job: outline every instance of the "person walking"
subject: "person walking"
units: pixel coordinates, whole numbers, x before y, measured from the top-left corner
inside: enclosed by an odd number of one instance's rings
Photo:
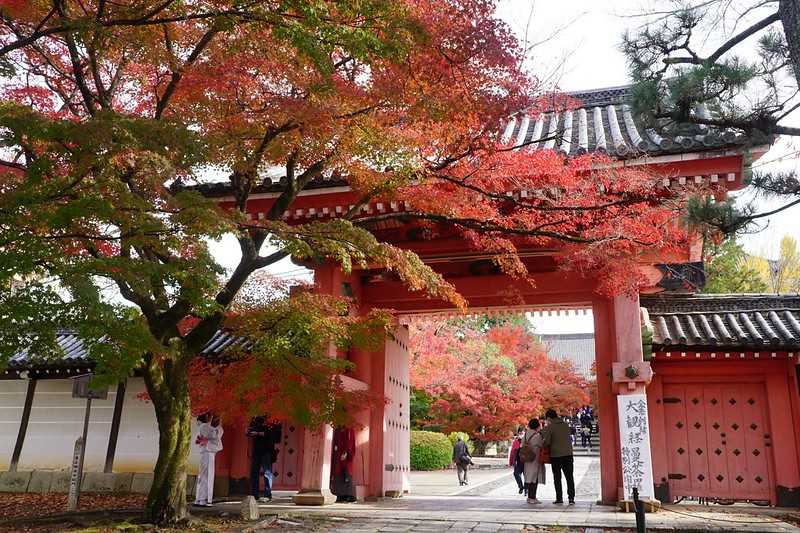
[[[537,504],[542,503],[536,498],[538,485],[546,482],[544,463],[541,462],[541,452],[544,446],[543,439],[541,432],[541,425],[538,419],[534,418],[529,421],[528,428],[525,432],[522,441],[519,453],[519,457],[523,461],[524,477],[526,487],[527,503],[532,504]]]
[[[456,465],[458,478],[460,486],[468,485],[468,472],[469,466],[473,464],[472,459],[470,455],[466,444],[459,434],[453,448],[453,461]]]
[[[272,501],[273,464],[277,456],[276,446],[280,443],[282,436],[281,424],[275,423],[270,423],[267,416],[256,416],[251,420],[245,435],[252,438],[252,448],[250,477],[251,487],[251,495],[261,502]],[[259,498],[260,475],[262,468],[265,481],[264,496]]]
[[[222,450],[222,440],[223,430],[219,418],[208,413],[202,413],[197,419],[199,424],[195,444],[199,447],[200,455],[199,467],[195,489],[195,506],[210,507],[213,502],[215,471],[215,454]]]
[[[554,481],[556,496],[555,504],[563,504],[563,497],[561,479],[562,472],[566,480],[569,505],[574,505],[575,491],[573,471],[574,465],[573,450],[570,438],[569,427],[557,414],[552,408],[546,411],[547,426],[543,431],[543,437],[544,445],[549,448],[551,465]]]
[[[513,476],[518,486],[519,494],[527,493],[527,485],[523,482],[524,466],[524,462],[520,460],[519,452],[525,431],[524,427],[520,426],[515,434],[509,454],[509,466],[513,467]]]
[[[591,427],[588,425],[583,425],[581,428],[581,446],[588,449],[591,453]]]

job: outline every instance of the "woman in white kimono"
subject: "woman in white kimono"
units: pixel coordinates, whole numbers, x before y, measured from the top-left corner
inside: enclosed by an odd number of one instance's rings
[[[529,447],[535,460],[524,463],[524,478],[527,489],[527,503],[532,504],[537,504],[541,503],[536,497],[537,487],[539,483],[545,484],[545,465],[539,462],[540,452],[544,445],[541,433],[540,421],[535,418],[530,420],[521,445]]]
[[[215,471],[215,454],[223,449],[221,439],[223,431],[219,418],[208,413],[198,416],[199,427],[195,443],[199,446],[200,456],[199,467],[195,492],[196,496],[194,506],[209,507],[213,504],[213,498]]]

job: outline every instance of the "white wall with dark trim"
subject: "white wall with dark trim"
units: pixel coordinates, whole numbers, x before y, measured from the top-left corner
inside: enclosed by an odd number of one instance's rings
[[[86,403],[86,399],[72,399],[72,380],[66,379],[41,379],[37,381],[28,427],[17,470],[21,471],[40,470],[65,470],[69,468],[75,440],[81,435]],[[114,462],[113,472],[152,472],[157,457],[158,443],[158,431],[152,404],[139,398],[145,389],[142,378],[129,378],[127,383]],[[0,380],[0,471],[8,470],[20,426],[27,387],[27,379]],[[84,470],[88,472],[102,472],[104,467],[117,387],[109,387],[107,400],[92,400]],[[195,452],[190,459],[190,473],[196,473],[198,456]]]

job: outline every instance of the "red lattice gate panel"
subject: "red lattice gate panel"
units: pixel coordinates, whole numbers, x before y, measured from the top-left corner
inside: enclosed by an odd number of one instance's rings
[[[277,448],[278,452],[277,459],[273,466],[274,479],[273,484],[273,488],[277,490],[299,490],[302,460],[301,453],[301,445],[303,437],[303,430],[292,424],[284,423],[282,433],[282,442]]]
[[[744,383],[717,385],[691,384],[665,384],[663,394],[669,466],[668,479],[671,497],[697,497],[733,500],[770,500],[771,488],[769,465],[772,460],[771,437],[768,425],[766,396],[763,384]]]

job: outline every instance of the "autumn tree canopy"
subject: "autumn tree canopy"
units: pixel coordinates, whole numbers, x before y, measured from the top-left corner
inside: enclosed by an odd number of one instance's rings
[[[589,403],[592,384],[577,373],[571,363],[548,358],[545,348],[537,340],[526,324],[512,322],[486,327],[484,319],[469,319],[439,320],[431,318],[417,321],[411,325],[411,385],[432,399],[426,423],[440,426],[446,431],[465,431],[473,439],[483,443],[508,439],[519,425],[527,423],[530,418],[542,416],[547,408],[554,408],[560,413],[568,414]]]
[[[304,261],[334,261],[345,267],[368,264],[394,271],[408,286],[463,306],[467,303],[415,255],[380,241],[371,230],[387,217],[454,232],[491,254],[506,273],[527,276],[515,252],[520,245],[561,248],[560,266],[603,278],[604,293],[633,292],[639,282],[637,262],[645,253],[679,248],[685,235],[674,220],[683,202],[679,192],[664,192],[646,172],[607,165],[601,157],[586,155],[568,160],[555,151],[517,150],[501,138],[502,125],[513,113],[571,106],[570,100],[545,93],[532,74],[522,71],[522,50],[509,28],[495,17],[491,0],[370,0],[202,1],[6,0],[0,4],[0,62],[4,100],[0,106],[0,287],[12,287],[0,294],[0,355],[5,359],[24,346],[45,357],[54,355],[54,332],[61,327],[79,330],[97,367],[98,378],[114,382],[136,370],[142,373],[160,427],[159,457],[147,506],[152,519],[166,523],[185,517],[185,472],[191,426],[188,375],[202,347],[223,327],[233,332],[251,321],[230,316],[235,298],[251,275],[289,255]],[[356,209],[332,220],[290,226],[282,220],[300,193],[319,176],[344,180],[357,196]],[[208,241],[230,233],[238,239],[241,254],[237,266],[227,273],[209,252]],[[245,214],[252,191],[274,181],[281,188],[264,219],[248,220]],[[214,177],[225,182],[235,202],[229,210],[201,196],[195,186]],[[376,197],[409,202],[408,212],[361,216],[358,207]],[[297,353],[290,334],[277,328],[244,328],[248,335],[284,338],[288,353]],[[309,398],[306,413],[336,413],[336,407],[315,405],[321,398]],[[350,325],[334,321],[340,333],[323,332],[335,338],[350,338]],[[339,304],[319,301],[320,309],[334,312]],[[274,311],[247,311],[264,320]],[[532,193],[520,198],[506,194],[523,189]]]

